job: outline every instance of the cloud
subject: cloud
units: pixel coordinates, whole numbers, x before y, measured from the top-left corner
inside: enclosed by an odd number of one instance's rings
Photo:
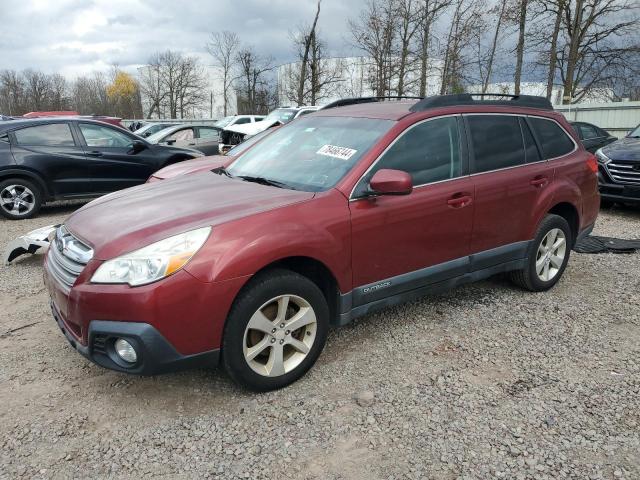
[[[234,30],[244,44],[253,46],[260,54],[272,56],[277,63],[286,63],[294,58],[289,34],[300,25],[311,22],[315,11],[316,0],[187,0],[169,3],[165,0],[3,0],[3,26],[0,32],[0,69],[16,69],[33,68],[50,73],[59,72],[69,77],[87,73],[93,69],[105,69],[114,64],[129,70],[146,63],[153,53],[170,49],[206,58],[206,45],[211,31]],[[332,52],[338,55],[346,54],[347,18],[357,15],[365,0],[346,1],[340,0],[323,0],[319,27]]]

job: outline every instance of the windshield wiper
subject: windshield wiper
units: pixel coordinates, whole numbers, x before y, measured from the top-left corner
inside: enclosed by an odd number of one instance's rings
[[[223,174],[230,178],[235,178],[234,176],[227,171],[225,167],[221,166],[212,170],[212,172],[221,175]]]
[[[285,183],[263,177],[258,176],[242,175],[237,176],[245,181],[257,183],[265,185],[272,186],[279,188],[294,189],[293,187]]]

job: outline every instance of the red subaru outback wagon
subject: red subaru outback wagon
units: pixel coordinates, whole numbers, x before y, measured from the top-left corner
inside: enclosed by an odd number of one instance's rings
[[[592,231],[599,209],[596,159],[583,148],[569,124],[544,98],[521,96],[499,100],[465,94],[413,100],[352,99],[340,101],[281,128],[239,156],[227,167],[139,186],[104,196],[79,209],[58,229],[45,260],[45,276],[54,317],[69,341],[80,353],[101,366],[123,372],[150,374],[182,368],[223,364],[231,377],[244,386],[259,391],[283,387],[303,376],[321,354],[330,325],[341,325],[372,311],[506,271],[517,284],[531,291],[546,291],[560,280],[576,240]]]

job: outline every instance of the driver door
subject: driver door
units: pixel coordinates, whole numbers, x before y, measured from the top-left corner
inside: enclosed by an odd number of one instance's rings
[[[162,143],[172,146],[183,148],[196,148],[196,141],[194,129],[193,127],[186,127],[176,131],[164,139]]]
[[[352,266],[354,291],[353,306],[365,304],[376,300],[447,280],[467,272],[473,217],[473,184],[469,176],[465,142],[461,142],[461,120],[456,115],[423,121],[410,127],[398,137],[356,186],[349,203],[352,227]],[[368,187],[371,176],[380,169],[394,169],[408,172],[412,177],[414,189],[409,195],[368,197],[361,195]]]
[[[139,137],[131,135],[124,131],[106,125],[79,122],[78,127],[90,172],[92,193],[99,194],[111,192],[144,183],[150,175],[158,169],[158,161],[151,149],[146,148],[136,153],[132,147],[132,142],[136,140],[140,141]]]

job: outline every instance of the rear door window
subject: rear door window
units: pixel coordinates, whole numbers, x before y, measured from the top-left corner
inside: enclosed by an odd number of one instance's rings
[[[529,117],[529,120],[538,139],[541,144],[545,160],[559,157],[567,154],[573,151],[575,147],[573,142],[566,133],[555,121],[534,117]]]
[[[14,132],[17,143],[21,145],[42,146],[75,146],[69,123],[56,123],[54,124],[40,125],[21,129]]]
[[[525,163],[526,157],[521,128],[518,116],[496,115],[469,115],[467,118],[474,155],[475,163],[473,173],[479,173],[517,166]]]

